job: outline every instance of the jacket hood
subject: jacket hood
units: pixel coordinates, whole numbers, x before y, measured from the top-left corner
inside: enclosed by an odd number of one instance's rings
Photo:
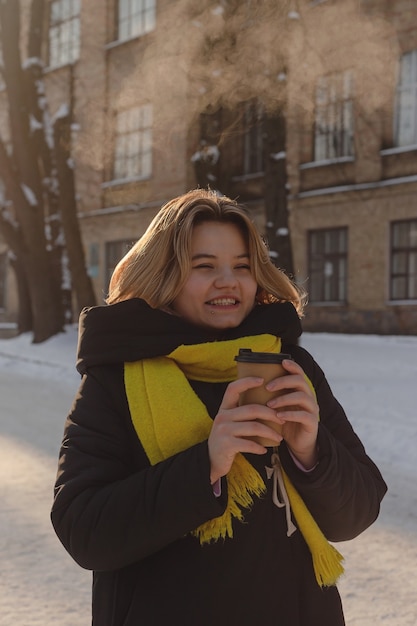
[[[230,339],[246,336],[267,333],[280,337],[283,343],[294,343],[301,334],[301,324],[296,311],[291,303],[277,303],[257,306],[238,327],[225,330],[219,336],[193,325],[182,318],[151,307],[143,300],[136,298],[114,304],[84,308],[80,314],[79,323],[78,352],[76,367],[82,375],[91,366],[129,362],[169,354],[178,346]]]

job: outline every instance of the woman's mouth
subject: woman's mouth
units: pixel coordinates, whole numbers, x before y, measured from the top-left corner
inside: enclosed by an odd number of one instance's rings
[[[222,297],[224,298],[218,298],[208,301],[207,304],[211,306],[220,306],[225,307],[230,306],[234,306],[240,302],[234,298],[226,297]]]

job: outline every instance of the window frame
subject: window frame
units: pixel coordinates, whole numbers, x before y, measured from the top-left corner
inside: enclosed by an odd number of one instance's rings
[[[307,237],[309,289],[309,302],[314,305],[347,305],[348,275],[348,226],[341,227],[314,229],[307,231]],[[326,241],[320,252],[313,252],[313,236],[329,236],[338,233],[339,241],[342,235],[344,238],[344,245],[335,250],[325,251]],[[332,263],[332,274],[327,274],[327,278],[331,279],[326,281],[326,264]],[[331,294],[335,294],[336,297],[330,297],[326,295],[326,291]],[[316,291],[320,291],[320,296],[316,297]],[[315,282],[319,278],[319,283]]]
[[[72,65],[77,62],[80,56],[81,34],[81,0],[50,0],[48,7],[48,65],[49,69],[54,69],[68,65]],[[54,22],[53,18],[54,6],[56,6],[60,17]],[[53,34],[56,33],[56,41],[52,42]],[[64,13],[67,9],[68,13]]]
[[[115,9],[115,38],[117,42],[124,42],[141,37],[153,31],[156,26],[156,0],[116,0]],[[134,7],[134,2],[138,6]]]
[[[316,84],[314,99],[315,104],[313,148],[313,162],[346,160],[346,158],[353,159],[355,155],[354,142],[354,99],[353,74],[351,70],[343,71],[320,76]]]
[[[390,249],[389,253],[390,257],[389,266],[389,299],[391,303],[402,302],[417,302],[417,218],[409,219],[398,220],[390,222]],[[411,228],[408,233],[409,241],[408,245],[395,245],[395,229],[407,224],[414,225],[415,231],[415,243],[413,244],[411,240]],[[402,279],[404,282],[404,292],[400,295],[395,295],[396,288],[394,282]],[[395,271],[394,267],[397,259],[400,264],[402,256],[404,269]]]
[[[417,49],[413,49],[403,54],[399,59],[398,72],[396,91],[394,120],[394,146],[401,147],[411,146],[417,144]],[[410,82],[403,81],[405,71],[406,72],[405,64],[407,57],[410,57]],[[405,119],[407,122],[407,117],[412,129],[410,134],[406,126],[405,132],[402,128]],[[406,111],[409,107],[409,112]]]
[[[112,183],[131,181],[146,180],[151,179],[153,172],[153,106],[149,103],[143,103],[127,109],[115,111],[113,123],[113,148],[111,178]],[[135,113],[140,122],[135,128],[134,124]],[[126,122],[126,130],[123,129],[123,117]],[[127,150],[122,148],[127,146]]]
[[[232,164],[234,163],[234,173],[231,180],[237,181],[257,177],[263,175],[265,171],[264,148],[264,130],[265,108],[262,102],[257,97],[243,102],[238,105],[238,113],[236,126],[231,139]]]

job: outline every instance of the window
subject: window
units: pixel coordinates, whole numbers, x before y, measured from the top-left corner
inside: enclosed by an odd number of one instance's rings
[[[390,300],[400,300],[417,299],[417,219],[394,222],[391,225],[391,260],[390,283]]]
[[[120,240],[118,241],[106,242],[105,247],[105,292],[107,293],[111,277],[114,270],[117,264],[125,255],[134,244],[134,240]]]
[[[7,261],[7,253],[3,251],[0,255],[0,309],[4,309],[6,300],[6,283]]]
[[[342,73],[321,77],[317,83],[316,92],[316,97],[314,151],[314,160],[319,161],[353,156],[354,152],[353,135],[353,110],[352,87],[352,73],[347,71]]]
[[[395,145],[400,147],[415,144],[417,144],[417,49],[403,55],[400,61],[399,79],[397,89],[397,97],[395,119]]]
[[[115,121],[114,156],[113,179],[143,178],[147,178],[151,175],[152,169],[152,106],[148,104],[117,113]]]
[[[244,141],[243,145],[244,169],[244,174],[262,172],[264,168],[263,159],[263,107],[258,101],[252,101],[245,104],[244,111]]]
[[[54,0],[50,3],[49,26],[49,67],[56,67],[73,63],[79,58],[80,44],[80,0]]]
[[[309,231],[309,274],[310,278],[309,297],[311,302],[345,303],[347,299],[347,228],[336,228],[333,229]]]
[[[118,31],[117,38],[122,41],[142,35],[151,31],[155,28],[155,10],[156,0],[119,0],[118,5]]]
[[[233,154],[232,158],[234,175],[239,176],[262,173],[264,169],[263,142],[263,129],[264,107],[258,100],[254,99],[240,105],[240,109],[238,117],[236,136],[234,137],[232,150]]]

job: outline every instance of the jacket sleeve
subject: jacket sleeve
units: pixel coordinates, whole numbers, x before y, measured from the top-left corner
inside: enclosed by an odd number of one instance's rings
[[[318,439],[319,463],[311,473],[304,473],[296,467],[285,445],[280,445],[280,455],[283,466],[318,524],[328,539],[332,541],[342,541],[351,539],[358,535],[373,523],[379,514],[380,504],[387,488],[385,483],[377,467],[367,455],[363,445],[350,424],[343,409],[334,396],[322,371],[309,353],[300,347],[295,346],[288,349],[310,379],[315,389],[320,410],[320,419]]]
[[[54,528],[64,546],[78,564],[87,569],[102,570],[118,569],[146,557],[185,535],[207,520],[220,515],[224,512],[227,488],[224,484],[221,498],[215,498],[209,479],[209,463],[207,441],[196,445],[154,466],[150,466],[131,424],[124,388],[122,367],[116,372],[114,367],[100,367],[85,375],[66,422],[60,456],[51,517]]]

